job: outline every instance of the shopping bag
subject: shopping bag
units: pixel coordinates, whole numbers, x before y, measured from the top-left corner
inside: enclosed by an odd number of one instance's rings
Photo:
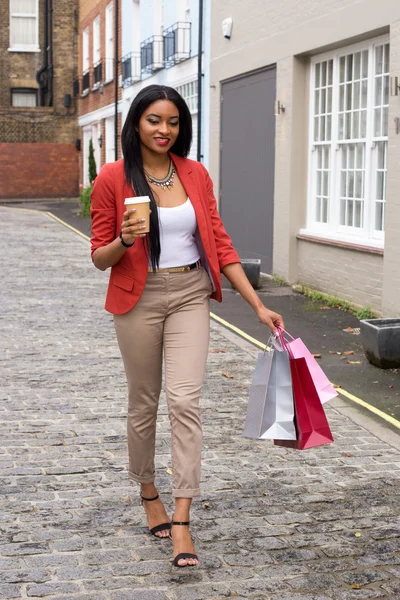
[[[294,423],[294,406],[288,353],[270,347],[269,351],[259,353],[250,391],[244,433],[245,437],[257,439],[272,439],[295,440],[296,434]]]
[[[291,358],[290,363],[295,411],[295,421],[297,436],[297,441],[292,441],[274,440],[275,445],[295,448],[300,449],[306,449],[330,443],[334,441],[327,419],[305,358],[296,358],[298,359]]]
[[[329,380],[316,360],[312,355],[304,343],[300,338],[294,339],[287,331],[281,330],[282,334],[288,336],[289,340],[285,339],[286,347],[290,355],[297,359],[298,358],[305,358],[312,378],[316,388],[317,392],[322,404],[337,396],[338,394],[329,381]]]

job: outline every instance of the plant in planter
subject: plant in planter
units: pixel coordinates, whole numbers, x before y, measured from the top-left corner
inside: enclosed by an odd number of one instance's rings
[[[400,318],[384,318],[380,319],[365,319],[360,321],[360,330],[362,338],[362,344],[367,358],[370,363],[376,366],[384,369],[400,367]]]

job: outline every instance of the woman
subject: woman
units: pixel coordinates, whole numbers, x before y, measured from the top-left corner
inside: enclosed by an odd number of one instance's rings
[[[187,159],[192,139],[191,115],[185,102],[175,90],[167,86],[152,85],[141,90],[132,103],[122,133],[123,160],[104,165],[95,181],[92,196],[92,261],[101,270],[111,269],[105,308],[113,314],[118,342],[124,362],[129,392],[128,425],[129,477],[141,485],[141,494],[151,533],[161,538],[172,537],[175,567],[197,566],[198,560],[189,531],[189,517],[192,498],[200,494],[201,424],[199,410],[199,397],[205,374],[209,337],[209,298],[221,301],[221,271],[256,312],[259,319],[274,331],[283,322],[281,317],[264,306],[250,284],[218,214],[211,179],[202,164]],[[165,362],[166,392],[171,425],[174,514],[171,524],[156,489],[154,464],[156,421],[161,382],[163,352]],[[143,221],[135,217],[135,209],[125,211],[124,199],[133,196],[150,196],[150,233],[143,233]]]

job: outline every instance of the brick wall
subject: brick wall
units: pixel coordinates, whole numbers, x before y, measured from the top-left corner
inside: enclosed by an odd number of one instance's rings
[[[110,59],[106,56],[105,27],[106,20],[105,11],[111,0],[79,0],[79,34],[78,57],[78,68],[80,83],[80,92],[82,92],[82,77],[83,73],[82,54],[82,44],[83,32],[87,27],[89,31],[89,49],[90,83],[89,93],[85,95],[80,94],[78,104],[80,117],[110,106],[114,115],[115,94],[114,63],[113,64],[113,80],[105,82],[106,61]],[[103,85],[96,89],[93,85],[94,80],[93,33],[93,21],[100,16],[100,56],[102,61],[103,77]],[[93,117],[91,124],[100,124],[103,141],[103,145],[100,151],[101,159],[101,164],[96,166],[98,171],[105,162],[106,155],[105,144],[105,119]],[[118,26],[119,40],[118,55],[121,59],[121,0],[118,0],[120,9]],[[80,181],[83,182],[83,156],[80,158]],[[114,44],[115,42],[115,0],[113,4],[113,13],[114,21],[113,26]],[[118,84],[117,97],[119,102],[122,98],[122,90]],[[121,115],[118,114],[118,131],[121,132]],[[119,135],[118,150],[118,157],[121,157],[120,140]],[[83,142],[83,128],[80,128],[79,136]],[[118,64],[117,79],[121,73],[121,66]]]
[[[362,306],[367,305],[380,311],[382,307],[383,261],[383,256],[299,240],[298,245],[298,280],[319,290],[353,302]]]
[[[78,153],[74,145],[70,144],[14,143],[10,144],[0,143],[0,198],[26,198],[78,196]]]
[[[49,161],[49,171],[55,176],[59,177],[58,185],[53,181],[48,184],[51,195],[68,196],[77,193],[78,172],[71,173],[72,168],[79,169],[75,149],[75,142],[79,134],[77,123],[77,104],[69,108],[64,106],[64,94],[73,94],[73,82],[77,75],[77,48],[78,0],[53,0],[53,100],[50,106],[32,108],[28,109],[11,107],[11,88],[31,88],[39,90],[39,86],[36,80],[36,73],[45,63],[45,35],[44,0],[39,0],[39,52],[9,52],[9,0],[0,0],[0,142],[2,149],[2,156],[13,157],[15,164],[12,169],[2,169],[2,197],[21,197],[29,195],[30,188],[37,195],[36,188],[25,187],[20,177],[15,178],[13,169],[22,172],[25,167],[27,155],[32,153],[32,164]],[[57,165],[57,153],[68,168],[68,176],[66,179]],[[48,144],[54,144],[54,150],[49,149]],[[47,189],[41,179],[42,189]]]

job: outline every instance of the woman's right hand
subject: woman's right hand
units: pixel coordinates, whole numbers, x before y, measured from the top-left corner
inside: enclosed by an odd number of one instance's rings
[[[136,211],[136,209],[130,209],[124,213],[123,217],[123,221],[121,227],[122,237],[124,242],[128,244],[132,244],[137,237],[145,237],[147,233],[141,233],[146,227],[144,224],[145,220],[143,219],[134,218],[134,214]]]

